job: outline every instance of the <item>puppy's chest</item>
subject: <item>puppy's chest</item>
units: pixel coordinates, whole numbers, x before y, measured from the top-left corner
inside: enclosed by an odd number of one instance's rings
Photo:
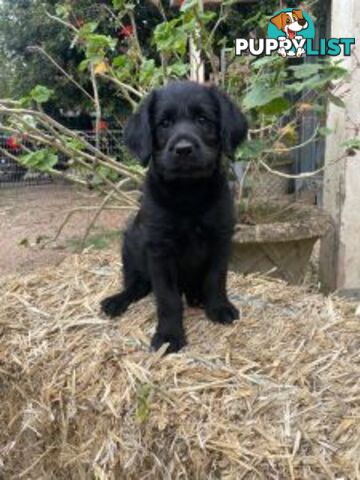
[[[207,230],[201,221],[192,219],[181,219],[174,227],[174,240],[176,248],[179,254],[189,253],[196,254],[200,254],[205,248],[207,244],[207,240],[208,234]]]

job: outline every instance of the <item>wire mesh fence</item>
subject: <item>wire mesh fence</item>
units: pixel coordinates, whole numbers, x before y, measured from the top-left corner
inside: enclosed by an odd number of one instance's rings
[[[54,182],[55,177],[46,172],[40,172],[25,167],[17,159],[29,150],[35,151],[35,147],[33,143],[28,140],[25,135],[21,138],[18,136],[4,134],[0,132],[0,189],[5,187],[40,185]],[[121,162],[124,157],[124,153],[122,139],[122,132],[118,130],[107,130],[99,135],[97,143],[95,131],[77,131],[77,133],[92,145],[97,147],[105,154]],[[58,162],[54,168],[60,172],[69,170],[74,168],[71,164],[71,160],[60,153],[58,156]],[[5,152],[9,153],[8,157]]]

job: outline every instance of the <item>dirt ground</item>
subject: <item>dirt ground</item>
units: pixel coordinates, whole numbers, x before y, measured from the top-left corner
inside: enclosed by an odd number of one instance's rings
[[[71,210],[78,207],[86,207],[98,205],[101,201],[96,193],[87,190],[83,190],[64,184],[49,184],[36,186],[19,186],[0,189],[0,274],[28,272],[45,265],[56,265],[64,259],[69,253],[79,246],[87,226],[93,217],[94,211],[84,211],[74,214],[59,238],[56,248],[49,246],[41,249],[39,245],[54,237],[66,214]],[[126,220],[128,213],[123,211],[103,211],[98,219],[88,244],[95,248],[107,247],[110,242],[115,243],[119,237],[116,232]]]
[[[43,266],[57,265],[69,254],[81,248],[81,240],[94,215],[94,211],[83,211],[75,213],[64,229],[55,245],[51,243],[44,247],[47,241],[54,237],[68,212],[79,207],[87,207],[100,205],[101,200],[98,195],[94,192],[69,185],[52,183],[47,185],[29,186],[19,186],[7,188],[0,188],[0,276],[13,273],[27,273]],[[85,247],[97,249],[112,248],[119,251],[118,245],[120,237],[118,232],[130,214],[126,211],[111,210],[102,212],[93,229]],[[319,241],[315,246],[306,277],[306,283],[317,285],[318,279]]]

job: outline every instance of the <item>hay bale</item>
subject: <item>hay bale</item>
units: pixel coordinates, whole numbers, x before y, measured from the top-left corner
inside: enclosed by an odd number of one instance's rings
[[[189,345],[183,352],[165,357],[148,353],[149,340],[154,328],[154,305],[151,297],[135,305],[117,322],[101,318],[98,313],[99,300],[117,288],[119,266],[113,254],[90,254],[68,258],[58,269],[50,268],[22,277],[14,276],[1,281],[0,342],[0,405],[0,477],[34,479],[219,479],[351,479],[360,478],[360,323],[351,304],[266,278],[230,274],[229,287],[231,298],[242,310],[242,320],[228,328],[208,322],[200,311],[188,310],[186,316]]]

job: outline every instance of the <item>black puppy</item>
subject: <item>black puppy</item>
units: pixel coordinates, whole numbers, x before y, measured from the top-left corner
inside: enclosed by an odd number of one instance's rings
[[[152,339],[152,347],[157,350],[164,342],[169,342],[168,352],[176,352],[186,344],[183,326],[183,293],[189,306],[203,306],[209,319],[215,322],[229,324],[239,317],[239,312],[227,298],[226,283],[229,255],[234,223],[233,205],[227,179],[221,161],[223,155],[231,157],[239,144],[246,136],[247,124],[243,115],[229,98],[214,87],[209,87],[190,82],[177,82],[153,91],[144,101],[137,112],[130,119],[125,130],[125,143],[131,152],[139,158],[143,165],[150,163],[146,178],[141,208],[125,233],[122,255],[124,274],[124,291],[102,301],[102,309],[107,315],[114,317],[124,312],[132,302],[137,301],[153,291],[156,299],[158,318],[157,330]]]

